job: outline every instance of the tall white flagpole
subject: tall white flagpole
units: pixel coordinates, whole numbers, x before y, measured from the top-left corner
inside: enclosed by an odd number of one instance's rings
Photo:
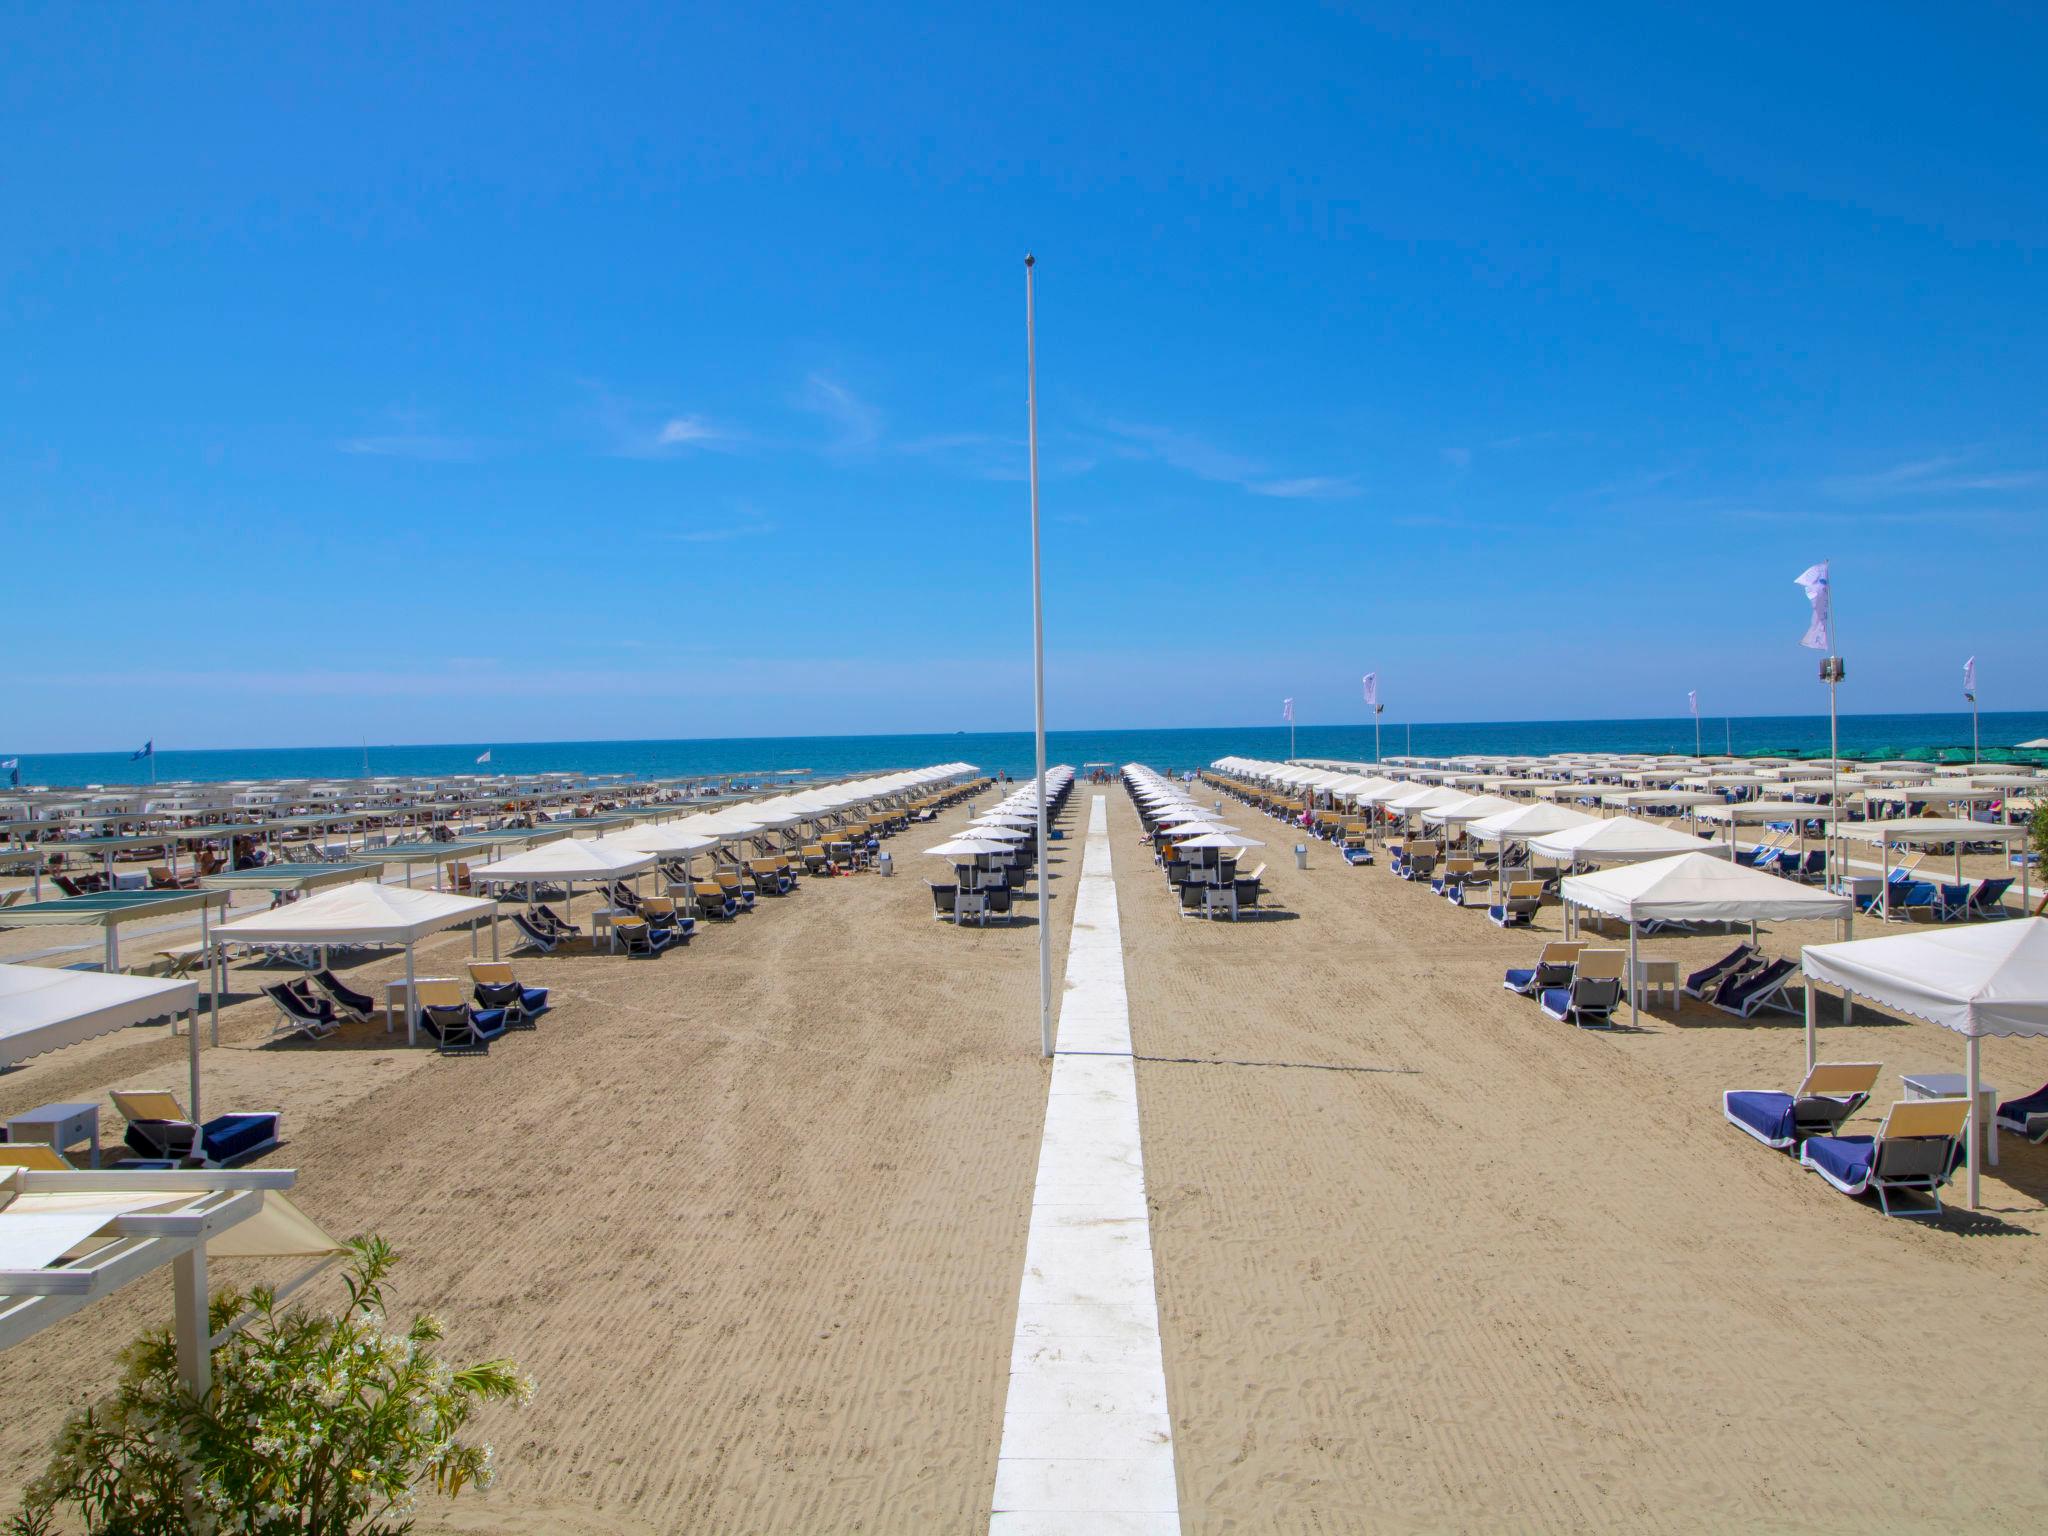
[[[1027,324],[1027,397],[1028,403],[1032,565],[1035,718],[1037,851],[1039,871],[1038,935],[1039,945],[1039,992],[1042,1056],[1049,1058],[1055,1049],[1051,1003],[1051,925],[1046,787],[1047,765],[1045,710],[1042,581],[1040,541],[1038,430],[1035,376],[1035,318],[1033,276],[1035,257],[1028,253],[1025,259]]]

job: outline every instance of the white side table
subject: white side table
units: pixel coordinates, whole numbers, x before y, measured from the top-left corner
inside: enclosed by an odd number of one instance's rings
[[[9,1118],[7,1128],[9,1141],[41,1143],[50,1146],[61,1155],[81,1141],[91,1145],[91,1167],[100,1167],[98,1121],[98,1103],[70,1102],[44,1105]]]
[[[1913,1100],[1968,1097],[1967,1075],[1956,1073],[1919,1073],[1903,1076],[1902,1082],[1906,1097]],[[1979,1123],[1983,1126],[1987,1165],[1995,1167],[1999,1164],[1997,1109],[2000,1096],[1997,1088],[1980,1080]]]

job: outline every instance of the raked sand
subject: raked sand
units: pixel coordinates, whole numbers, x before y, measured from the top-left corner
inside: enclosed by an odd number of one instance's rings
[[[1746,1023],[1694,1006],[1609,1035],[1556,1026],[1498,983],[1558,928],[1554,909],[1517,935],[1321,847],[1295,871],[1285,829],[1235,804],[1230,818],[1263,839],[1280,914],[1232,926],[1179,918],[1120,785],[1106,789],[1181,1526],[1188,1531],[2034,1529],[2048,1511],[2034,1380],[2048,1378],[2047,1152],[2007,1137],[1980,1214],[1928,1224],[1886,1219],[1727,1127],[1717,1100],[1723,1086],[1792,1086],[1802,1063],[1796,1020]],[[652,963],[598,956],[521,962],[559,1003],[535,1033],[509,1036],[485,1058],[444,1060],[359,1026],[323,1046],[264,1046],[268,1004],[238,1004],[205,1068],[211,1107],[281,1107],[304,1205],[334,1231],[381,1230],[403,1250],[398,1301],[442,1313],[456,1355],[511,1354],[540,1381],[532,1407],[487,1414],[502,1473],[490,1495],[431,1510],[423,1530],[572,1532],[980,1530],[991,1506],[1049,1073],[1037,1056],[1034,928],[957,931],[930,921],[919,832],[894,841],[900,875],[820,882]],[[147,1281],[0,1358],[0,1501],[34,1470],[66,1407],[107,1386],[117,1343],[169,1307],[168,1280]],[[182,1079],[182,1051],[155,1028],[38,1059],[0,1080],[0,1110]],[[1959,1036],[1859,1009],[1856,1028],[1824,1027],[1823,1056],[1888,1064],[1862,1129],[1874,1126],[1904,1070],[1960,1070]],[[2010,1093],[2048,1082],[2048,1042],[1987,1042],[1985,1075]],[[1092,786],[1077,786],[1052,870],[1055,898],[1071,893]],[[458,972],[468,941],[453,937],[423,955],[423,971]],[[1656,940],[1648,952],[1705,958],[1726,940]],[[1054,899],[1055,976],[1062,974],[1071,903]],[[1833,935],[1785,928],[1766,936],[1780,950]],[[389,959],[353,971],[359,985],[397,973]]]

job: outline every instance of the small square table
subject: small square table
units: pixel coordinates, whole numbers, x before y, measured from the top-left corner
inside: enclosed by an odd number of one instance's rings
[[[7,1130],[10,1141],[47,1144],[63,1156],[71,1146],[87,1141],[91,1147],[91,1167],[100,1167],[98,1120],[99,1106],[97,1102],[49,1103],[8,1118]]]
[[[1639,957],[1631,981],[1633,990],[1643,992],[1657,992],[1675,1008],[1680,1005],[1680,986],[1679,963],[1676,959]]]

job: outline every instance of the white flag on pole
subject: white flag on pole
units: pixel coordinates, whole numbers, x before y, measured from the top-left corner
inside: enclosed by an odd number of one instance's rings
[[[1377,672],[1369,672],[1363,676],[1363,691],[1365,704],[1376,711],[1379,706]]]
[[[1697,690],[1692,690],[1687,693],[1692,716],[1697,719],[1699,714]]]
[[[490,763],[492,759],[492,753],[490,749],[487,749],[474,760],[479,765]]]
[[[1295,719],[1294,706],[1294,700],[1290,697],[1283,700],[1283,720],[1287,723],[1293,724]]]
[[[1800,642],[1803,647],[1829,652],[1832,648],[1829,563],[1824,561],[1809,568],[1794,580],[1803,590],[1811,603],[1811,620],[1808,630]]]
[[[1963,688],[1965,700],[1973,702],[1976,690],[1976,658],[1972,656],[1966,660],[1963,670]]]

